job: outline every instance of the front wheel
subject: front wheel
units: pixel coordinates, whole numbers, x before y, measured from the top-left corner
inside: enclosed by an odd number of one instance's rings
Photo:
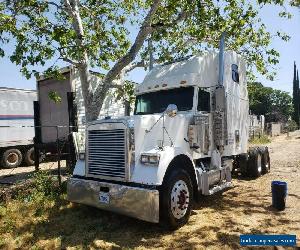
[[[176,168],[171,170],[173,171],[167,175],[162,186],[160,195],[161,201],[160,200],[161,207],[162,221],[171,229],[176,229],[186,224],[190,216],[193,200],[193,192],[192,183],[188,173],[185,170]]]

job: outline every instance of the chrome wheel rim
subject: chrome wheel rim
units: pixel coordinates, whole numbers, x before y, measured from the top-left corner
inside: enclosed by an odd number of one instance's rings
[[[176,219],[180,219],[185,216],[186,213],[188,209],[189,203],[189,190],[187,184],[182,180],[178,180],[174,185],[171,192],[171,210],[173,215]]]
[[[257,168],[259,173],[261,173],[262,169],[262,159],[261,154],[258,154],[257,161]]]

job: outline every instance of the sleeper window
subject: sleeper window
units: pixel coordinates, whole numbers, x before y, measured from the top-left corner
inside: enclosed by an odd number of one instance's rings
[[[239,77],[238,66],[236,64],[232,64],[231,69],[232,67],[232,80],[235,82],[239,83]]]
[[[198,105],[197,110],[199,111],[203,111],[210,112],[210,93],[201,89],[199,89],[198,96]]]

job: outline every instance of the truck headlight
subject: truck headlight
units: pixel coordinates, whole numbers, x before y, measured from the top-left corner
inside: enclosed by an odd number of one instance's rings
[[[149,164],[158,165],[160,158],[160,156],[156,154],[141,154],[141,163],[145,164]]]

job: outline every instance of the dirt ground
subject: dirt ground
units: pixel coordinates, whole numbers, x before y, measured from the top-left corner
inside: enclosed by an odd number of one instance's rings
[[[239,241],[240,234],[296,234],[298,243],[300,247],[300,130],[290,134],[290,139],[283,135],[275,138],[269,145],[271,153],[271,172],[255,180],[234,178],[233,187],[225,192],[208,197],[203,197],[202,201],[193,210],[189,223],[176,231],[172,232],[166,231],[158,225],[148,223],[124,216],[81,205],[71,204],[65,200],[55,204],[50,204],[46,214],[42,216],[38,213],[25,206],[20,213],[19,218],[14,217],[15,225],[10,233],[4,234],[3,247],[7,249],[17,246],[21,249],[34,247],[36,249],[149,249],[236,249],[240,248]],[[288,190],[287,205],[284,211],[278,212],[271,207],[271,183],[274,179],[288,182]],[[11,205],[10,210],[19,209],[19,206]],[[12,245],[5,243],[15,241]]]
[[[0,171],[0,189],[2,185],[3,186],[11,185],[30,179],[35,170],[35,166],[19,166],[21,167],[11,169],[7,169],[1,168]],[[42,170],[46,170],[53,171],[53,173],[57,171],[57,162],[49,162],[45,163],[41,163],[40,165],[40,169]],[[65,161],[61,161],[61,167],[62,173],[64,173],[65,167]]]

